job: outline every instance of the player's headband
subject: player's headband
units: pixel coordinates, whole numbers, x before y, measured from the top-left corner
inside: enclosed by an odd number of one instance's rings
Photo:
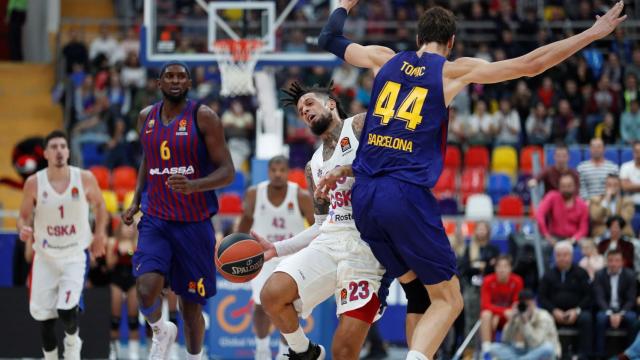
[[[190,80],[191,77],[190,70],[188,66],[185,62],[176,60],[171,61],[167,62],[162,66],[159,76],[160,79],[164,74],[165,72],[168,67],[174,65],[178,65],[183,67],[187,73],[187,74]]]

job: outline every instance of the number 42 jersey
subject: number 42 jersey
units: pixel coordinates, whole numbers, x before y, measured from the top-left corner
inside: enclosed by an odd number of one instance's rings
[[[430,188],[434,187],[442,170],[446,144],[448,117],[448,111],[444,100],[442,70],[446,59],[439,55],[425,52],[419,57],[415,51],[405,51],[397,54],[380,69],[374,81],[371,100],[353,167],[356,177],[370,177],[389,176],[399,180]]]

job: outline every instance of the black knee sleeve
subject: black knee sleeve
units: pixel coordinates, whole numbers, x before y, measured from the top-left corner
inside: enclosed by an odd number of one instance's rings
[[[406,284],[400,283],[403,289],[407,300],[407,313],[424,314],[431,303],[428,293],[425,287],[418,278],[417,278],[412,281]]]
[[[77,332],[78,324],[78,306],[68,310],[64,310],[58,309],[58,314],[64,326],[65,333],[70,334],[74,334]]]
[[[110,328],[115,331],[119,330],[121,318],[118,316],[116,316],[112,315],[110,321]]]
[[[138,317],[136,316],[129,316],[128,319],[128,326],[129,330],[138,330],[139,324]]]
[[[55,327],[56,319],[48,319],[50,320],[41,321],[41,334],[43,345],[44,351],[48,352],[56,349],[57,345],[57,341],[55,333]]]
[[[173,323],[177,326],[178,316],[178,311],[170,311],[169,314],[169,321]]]

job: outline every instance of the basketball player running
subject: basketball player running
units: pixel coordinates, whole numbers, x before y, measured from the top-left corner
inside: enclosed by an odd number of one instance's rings
[[[258,234],[252,233],[261,243],[265,250],[265,261],[275,256],[292,255],[282,260],[263,288],[261,298],[264,309],[286,340],[290,348],[289,355],[290,359],[324,359],[325,351],[323,347],[309,342],[300,325],[298,316],[307,317],[315,307],[330,296],[335,296],[339,321],[332,345],[333,358],[339,360],[354,360],[358,358],[370,326],[379,314],[381,302],[386,295],[388,282],[383,282],[384,271],[356,230],[351,211],[351,187],[354,179],[345,177],[331,193],[331,201],[314,201],[315,224],[292,238],[274,243],[266,241]],[[300,118],[322,140],[322,144],[305,168],[306,176],[310,192],[315,191],[315,184],[323,174],[340,165],[351,164],[358,146],[358,136],[362,128],[364,113],[348,119],[328,88],[304,88],[294,84],[287,92],[290,97],[284,101],[286,105],[296,106]]]
[[[246,193],[244,211],[237,228],[238,232],[248,233],[252,229],[263,236],[271,243],[287,239],[304,230],[304,219],[313,226],[314,218],[313,200],[308,190],[299,188],[297,184],[287,181],[289,170],[287,157],[277,156],[269,160],[268,167],[268,180],[248,189]],[[256,347],[255,360],[271,360],[272,358],[269,342],[271,329],[271,322],[260,303],[260,293],[266,281],[278,264],[280,259],[274,259],[264,264],[258,276],[251,281],[252,297],[254,304],[253,324],[256,337]],[[277,358],[282,358],[287,350],[287,345],[281,342]]]
[[[61,319],[65,333],[64,344],[64,359],[80,359],[82,342],[79,336],[78,315],[89,260],[86,249],[90,247],[92,256],[98,257],[104,255],[106,239],[106,228],[108,216],[102,196],[96,180],[92,173],[68,165],[69,151],[66,135],[60,131],[53,131],[44,140],[44,155],[48,163],[46,168],[30,176],[24,184],[23,198],[17,225],[20,239],[28,246],[33,246],[34,256],[30,278],[30,312],[33,318],[41,323],[41,333],[45,360],[58,359],[57,338],[55,332],[56,317]],[[92,237],[89,216],[90,206],[95,218],[95,229]]]
[[[163,66],[157,83],[164,97],[161,101],[141,111],[138,124],[144,154],[140,167],[133,203],[122,215],[125,224],[131,224],[136,213],[141,210],[143,215],[138,226],[139,234],[137,249],[132,259],[141,312],[145,316],[153,331],[150,359],[166,359],[177,334],[176,325],[161,319],[162,291],[166,276],[173,291],[178,295],[184,324],[187,359],[201,359],[205,324],[201,308],[216,291],[214,261],[215,236],[211,218],[219,209],[214,189],[228,185],[234,179],[234,169],[224,137],[221,121],[209,107],[198,104],[186,97],[192,83],[188,66],[181,62],[169,62]]]
[[[455,257],[444,231],[435,199],[429,190],[435,185],[442,169],[447,130],[447,108],[457,94],[471,83],[491,84],[526,76],[535,76],[558,64],[589,44],[610,34],[627,16],[621,16],[623,1],[618,2],[589,29],[572,37],[546,45],[518,58],[495,62],[472,58],[461,58],[449,63],[446,59],[453,47],[456,22],[452,13],[440,7],[434,7],[425,12],[418,23],[417,36],[418,51],[407,51],[396,54],[389,48],[378,46],[361,46],[346,39],[342,33],[348,11],[357,4],[357,0],[341,0],[341,6],[333,12],[319,37],[319,45],[355,66],[372,69],[376,75],[371,100],[360,140],[362,144],[352,169],[346,167],[336,170],[318,185],[320,196],[333,186],[337,178],[353,173],[357,179],[353,191],[353,213],[363,239],[369,243],[376,256],[392,275],[412,278],[414,272],[427,289],[433,303],[420,321],[413,335],[407,359],[432,359],[449,328],[463,307],[455,265]]]

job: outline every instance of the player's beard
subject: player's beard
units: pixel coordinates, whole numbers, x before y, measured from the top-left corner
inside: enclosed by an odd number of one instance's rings
[[[165,99],[169,101],[169,102],[176,103],[176,104],[181,102],[187,97],[188,89],[185,89],[183,92],[178,95],[172,95],[171,93],[164,91],[166,90],[161,90]]]
[[[313,133],[317,136],[319,136],[325,133],[329,127],[331,123],[332,119],[332,117],[331,113],[325,113],[327,114],[320,115],[320,117],[310,125],[310,128],[312,132]]]

